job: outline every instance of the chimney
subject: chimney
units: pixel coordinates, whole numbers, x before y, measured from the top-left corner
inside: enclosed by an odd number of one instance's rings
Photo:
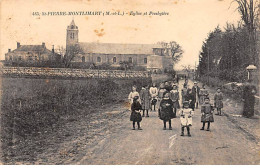
[[[45,47],[45,44],[46,43],[42,42],[42,47],[46,48]]]
[[[11,49],[8,49],[8,52],[11,52]]]
[[[52,45],[53,49],[52,47],[52,53],[54,53],[54,45]]]
[[[19,41],[18,43],[17,41],[17,48],[19,48],[21,46]]]

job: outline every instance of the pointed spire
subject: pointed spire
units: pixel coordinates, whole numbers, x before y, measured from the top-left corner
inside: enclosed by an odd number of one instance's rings
[[[73,18],[70,24],[71,27],[71,25],[75,26],[74,18]]]
[[[74,21],[74,17],[73,17],[71,22],[69,26],[67,27],[70,29],[78,29],[78,28],[75,23]]]

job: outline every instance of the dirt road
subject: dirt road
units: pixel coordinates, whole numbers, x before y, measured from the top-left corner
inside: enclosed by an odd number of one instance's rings
[[[157,116],[157,112],[150,112],[150,118],[143,118],[141,124],[142,130],[131,130],[132,125],[129,119],[130,111],[125,112],[119,125],[115,123],[116,126],[112,134],[107,134],[104,138],[93,147],[88,149],[88,151],[82,159],[75,162],[70,162],[70,164],[152,164],[217,164],[260,164],[260,156],[259,147],[256,142],[251,140],[247,135],[240,130],[224,116],[215,116],[215,122],[211,126],[211,131],[201,131],[200,113],[200,109],[196,109],[191,130],[192,137],[185,136],[181,138],[180,134],[181,130],[179,118],[172,119],[173,130],[163,130],[163,123]]]
[[[132,130],[132,124],[129,120],[130,112],[123,102],[120,104],[115,104],[103,106],[98,110],[80,119],[71,121],[62,126],[57,132],[50,133],[44,146],[40,144],[30,147],[37,151],[43,151],[37,155],[36,154],[33,163],[30,159],[26,160],[24,155],[12,158],[8,158],[10,162],[4,164],[82,164],[86,165],[111,164],[131,165],[158,164],[162,165],[165,164],[209,164],[213,165],[226,164],[260,164],[260,151],[259,143],[226,117],[227,116],[214,116],[215,121],[211,126],[211,132],[199,130],[202,125],[200,121],[200,108],[195,110],[195,114],[193,118],[193,125],[191,129],[191,137],[188,137],[185,129],[185,137],[180,136],[181,131],[180,120],[176,118],[172,120],[172,124],[173,130],[163,130],[163,123],[157,116],[157,111],[150,112],[150,118],[143,118],[141,124],[142,130]],[[232,107],[225,106],[224,111],[232,110]]]

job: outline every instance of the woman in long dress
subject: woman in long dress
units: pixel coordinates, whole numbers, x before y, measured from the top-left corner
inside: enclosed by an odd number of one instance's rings
[[[148,89],[148,85],[146,86],[144,86],[140,92],[140,96],[141,102],[143,113],[142,117],[143,117],[145,116],[145,112],[146,110],[146,117],[150,117],[149,116],[148,112],[150,108],[150,94]]]
[[[170,94],[170,98],[173,102],[174,116],[175,119],[176,117],[177,108],[178,110],[180,108],[179,99],[179,91],[177,89],[177,85],[173,85],[173,90],[171,90]]]
[[[164,89],[164,85],[163,82],[160,86],[160,88],[158,92],[158,100],[157,104],[159,105],[158,110],[158,116],[160,116],[160,104],[163,98],[163,96],[166,91],[165,87]]]

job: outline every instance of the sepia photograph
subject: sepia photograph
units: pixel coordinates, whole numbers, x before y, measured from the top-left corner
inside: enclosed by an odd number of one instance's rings
[[[260,56],[260,0],[54,0],[0,0],[0,165],[207,165],[260,165],[260,111],[259,74]]]

